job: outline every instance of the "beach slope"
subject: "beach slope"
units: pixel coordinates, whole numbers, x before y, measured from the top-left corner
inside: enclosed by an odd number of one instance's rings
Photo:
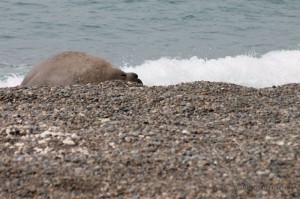
[[[94,85],[55,87],[24,87],[0,88],[0,198],[87,198],[300,198],[300,192],[300,84],[292,84],[269,88],[259,89],[250,88],[224,83],[201,82],[183,83],[178,85],[149,87],[120,81],[112,81]]]

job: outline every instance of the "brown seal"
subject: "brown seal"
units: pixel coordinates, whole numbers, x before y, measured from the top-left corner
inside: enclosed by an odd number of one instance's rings
[[[110,63],[99,57],[93,56],[88,55],[82,52],[62,52],[51,57],[34,66],[27,74],[21,84],[23,86],[31,86],[36,85],[40,86],[44,85],[59,86],[63,86],[73,84],[83,84],[92,83],[96,84],[104,81],[111,80],[120,80],[131,81],[135,82],[142,83],[137,74],[133,73],[126,73],[110,64]]]

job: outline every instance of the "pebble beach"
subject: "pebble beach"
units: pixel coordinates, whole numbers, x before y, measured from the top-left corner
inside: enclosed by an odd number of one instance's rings
[[[282,86],[258,89],[229,84],[203,81],[166,86],[143,86],[139,84],[120,81],[110,81],[95,85],[74,85],[63,87],[22,87],[0,88],[0,198],[168,198],[300,198],[300,84],[288,84]]]

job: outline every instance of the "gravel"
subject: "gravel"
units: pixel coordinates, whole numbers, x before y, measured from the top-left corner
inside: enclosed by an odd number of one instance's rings
[[[185,83],[169,86],[157,86],[149,87],[121,81],[111,81],[96,85],[75,85],[64,87],[22,87],[0,88],[0,198],[217,198],[300,198],[300,84],[290,84],[277,87],[258,89],[250,88],[224,83],[201,82]]]

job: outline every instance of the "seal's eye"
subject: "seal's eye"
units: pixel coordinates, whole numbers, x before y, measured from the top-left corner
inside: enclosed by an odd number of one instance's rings
[[[123,73],[121,75],[122,78],[126,79],[126,75],[127,74]]]

